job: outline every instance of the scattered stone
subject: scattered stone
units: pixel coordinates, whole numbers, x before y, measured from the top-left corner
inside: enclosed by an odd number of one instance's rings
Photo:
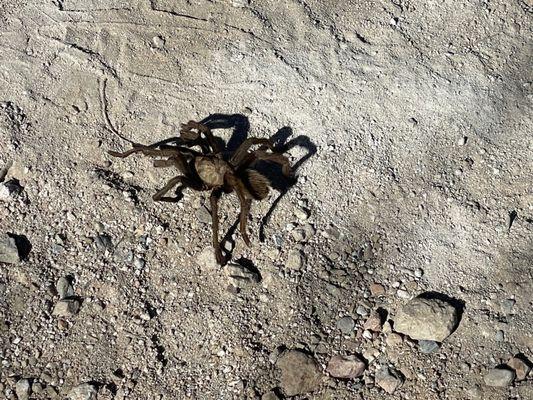
[[[294,214],[300,221],[304,221],[308,219],[309,217],[309,212],[306,210],[302,208],[297,208],[294,210]]]
[[[468,137],[466,136],[461,136],[457,141],[457,145],[459,146],[463,146],[467,143]]]
[[[431,340],[441,342],[451,334],[457,325],[459,321],[457,310],[450,304],[442,300],[416,297],[403,306],[394,321],[394,329],[398,332],[405,334],[416,340]]]
[[[512,299],[506,299],[501,302],[501,309],[503,313],[508,314],[513,314],[513,308],[516,303],[516,300]]]
[[[97,390],[94,385],[87,383],[78,385],[70,390],[67,396],[69,400],[96,400],[97,396]]]
[[[13,179],[8,181],[0,183],[0,201],[9,202],[16,198],[22,191],[22,188],[17,180]]]
[[[261,396],[261,400],[278,400],[280,399],[276,393],[272,391],[269,391]]]
[[[20,263],[20,258],[17,246],[14,238],[4,233],[5,234],[0,234],[0,263],[15,264]]]
[[[155,48],[162,49],[165,45],[165,39],[161,36],[154,36],[152,40],[153,45]]]
[[[100,234],[95,237],[94,241],[97,248],[102,251],[112,251],[113,249],[113,245],[112,240],[110,236],[106,234]]]
[[[385,290],[384,286],[378,283],[374,283],[370,285],[370,291],[372,295],[373,296],[380,296],[385,294]]]
[[[335,355],[329,361],[326,369],[328,373],[332,376],[336,378],[343,379],[353,379],[357,377],[362,376],[366,368],[366,363],[362,359],[355,355],[342,356],[340,355]]]
[[[411,298],[411,296],[408,291],[407,291],[403,289],[398,289],[396,293],[397,297],[398,297],[402,299],[407,299]]]
[[[19,400],[28,400],[31,393],[31,387],[29,379],[22,379],[18,380],[15,386],[15,392]]]
[[[286,267],[292,270],[299,270],[303,267],[304,261],[304,257],[301,251],[297,249],[293,249],[289,251],[289,252],[286,264]]]
[[[197,264],[201,267],[204,267],[208,269],[214,269],[218,268],[218,264],[216,260],[213,248],[211,246],[207,246],[209,247],[206,247],[199,253],[195,259]]]
[[[436,352],[439,348],[439,344],[437,342],[430,340],[419,340],[418,342],[418,346],[420,351],[425,354],[428,354]]]
[[[495,340],[498,342],[503,342],[504,340],[504,331],[502,330],[498,330],[495,335]]]
[[[228,278],[230,283],[235,287],[242,288],[250,286],[259,283],[261,279],[260,275],[256,272],[249,269],[237,263],[230,263],[225,266],[224,271],[225,274]]]
[[[201,205],[196,211],[195,213],[198,220],[202,223],[206,224],[210,224],[211,222],[211,214],[209,210],[203,205]]]
[[[57,302],[55,306],[53,311],[53,315],[60,317],[71,317],[77,314],[80,308],[80,302],[76,299],[62,299]]]
[[[65,277],[60,277],[56,283],[56,290],[61,300],[62,299],[75,295],[74,294],[74,290],[69,279]]]
[[[515,357],[510,358],[507,365],[515,371],[517,380],[520,381],[525,379],[531,370],[531,366],[527,359],[522,358],[517,356],[513,356]]]
[[[133,265],[136,269],[140,270],[144,268],[146,264],[146,262],[142,257],[136,256],[135,256],[133,260]]]
[[[415,277],[420,278],[422,277],[424,273],[423,269],[419,268],[417,268],[414,273]]]
[[[352,333],[355,327],[355,321],[350,316],[346,316],[341,318],[336,322],[336,326],[343,334],[348,335]]]
[[[381,330],[382,324],[381,317],[378,313],[373,311],[365,322],[363,326],[363,329],[368,330],[374,332],[380,332]]]
[[[368,309],[364,306],[360,304],[360,305],[357,306],[355,311],[356,313],[357,314],[363,317],[367,316],[369,314]]]
[[[510,385],[514,380],[516,376],[514,370],[503,368],[493,368],[487,372],[483,378],[486,385],[494,387],[505,387]]]
[[[291,350],[283,353],[279,358],[276,364],[281,372],[280,386],[286,396],[293,396],[311,392],[317,389],[322,381],[323,377],[320,371],[319,366],[315,360],[310,356],[298,350]]]
[[[44,389],[44,387],[42,383],[36,381],[32,383],[31,392],[32,392],[38,395],[42,393]]]
[[[404,378],[402,374],[394,369],[386,367],[382,367],[375,373],[375,383],[385,391],[389,394],[393,394],[404,382]]]
[[[402,336],[396,333],[393,332],[388,334],[385,340],[387,345],[393,347],[391,346],[396,346],[402,343],[404,341],[403,340]]]

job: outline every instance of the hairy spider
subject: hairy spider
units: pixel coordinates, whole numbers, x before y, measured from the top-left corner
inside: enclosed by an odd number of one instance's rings
[[[198,191],[211,191],[210,199],[212,222],[212,242],[217,262],[222,266],[226,260],[222,253],[221,245],[218,238],[219,223],[218,212],[218,202],[222,194],[236,191],[240,204],[239,228],[244,241],[249,247],[250,241],[246,229],[247,222],[252,200],[262,200],[267,196],[270,184],[269,180],[253,168],[254,164],[260,160],[276,163],[281,166],[283,174],[288,178],[292,173],[290,163],[287,157],[276,151],[270,140],[261,138],[247,138],[233,153],[224,154],[221,148],[208,126],[191,120],[187,124],[183,124],[180,133],[181,145],[172,146],[168,145],[147,146],[134,144],[132,149],[122,153],[113,151],[107,152],[113,156],[123,158],[138,152],[148,156],[159,157],[166,157],[154,161],[154,167],[176,167],[181,174],[171,179],[163,188],[152,196],[155,201],[176,202],[178,198],[168,197],[164,195],[175,186],[181,183],[181,190],[188,187]],[[259,145],[258,149],[250,151],[254,145]],[[201,151],[192,149],[196,146],[200,147]]]

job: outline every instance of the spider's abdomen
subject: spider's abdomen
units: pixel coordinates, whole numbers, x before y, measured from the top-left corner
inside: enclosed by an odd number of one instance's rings
[[[197,157],[195,160],[195,167],[199,177],[204,182],[209,186],[220,186],[224,184],[224,176],[228,169],[228,164],[224,161],[220,159],[216,158],[208,157]]]

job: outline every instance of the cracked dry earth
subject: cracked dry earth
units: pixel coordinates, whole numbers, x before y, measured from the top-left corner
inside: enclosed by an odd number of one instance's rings
[[[532,377],[527,368],[533,357],[532,275],[533,261],[532,23],[533,3],[529,0],[495,1],[395,1],[100,0],[0,1],[0,333],[0,399],[284,399],[533,399]],[[109,118],[126,138],[147,144],[177,135],[180,123],[213,115],[236,122],[213,132],[230,142],[248,131],[249,136],[301,138],[288,152],[299,179],[282,197],[275,189],[266,200],[253,205],[249,228],[253,244],[247,249],[238,233],[234,235],[233,263],[223,268],[213,264],[208,194],[186,191],[179,204],[154,203],[150,197],[176,173],[168,169],[154,169],[150,159],[140,156],[114,160],[106,150],[126,150],[130,145],[112,133],[104,117],[106,98]],[[448,299],[459,312],[457,324],[438,341],[411,331],[438,323],[439,315],[425,315],[419,327],[405,316],[396,326],[397,315],[421,293]],[[227,230],[238,215],[238,199],[231,193],[219,204],[223,230]],[[262,242],[259,237],[261,219],[275,203]],[[348,361],[353,368],[347,371],[335,363]]]

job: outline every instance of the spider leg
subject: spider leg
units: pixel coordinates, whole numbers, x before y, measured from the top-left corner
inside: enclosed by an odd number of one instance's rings
[[[218,238],[219,223],[218,212],[218,202],[222,193],[222,188],[216,188],[211,192],[210,199],[211,210],[212,222],[212,243],[214,250],[216,259],[218,264],[223,265],[225,261]]]
[[[289,178],[292,174],[291,166],[288,158],[282,154],[278,153],[268,153],[267,151],[259,149],[253,152],[257,160],[269,161],[277,164],[281,165],[283,175]]]
[[[274,150],[273,146],[269,139],[261,138],[249,138],[244,141],[237,149],[231,158],[230,157],[229,163],[234,166],[237,166],[241,164],[243,160],[247,158],[248,153],[247,153],[251,146],[259,144],[264,146],[269,149]]]
[[[171,202],[175,202],[179,201],[179,198],[169,197],[163,197],[166,193],[179,183],[182,183],[182,188],[189,187],[193,186],[188,178],[182,176],[178,176],[168,181],[168,183],[160,190],[152,196],[154,201]]]
[[[177,154],[179,150],[171,148],[159,149],[144,145],[140,145],[122,153],[113,151],[108,151],[108,154],[115,157],[124,158],[134,153],[141,152],[145,155],[152,156],[158,156],[162,157],[169,156],[173,156]]]
[[[248,216],[250,209],[251,203],[251,199],[246,195],[247,191],[242,181],[238,178],[231,174],[227,174],[226,177],[229,184],[235,191],[238,197],[240,202],[241,208],[239,219],[240,223],[240,231],[244,241],[247,246],[251,246],[251,242],[247,233],[246,228]]]

